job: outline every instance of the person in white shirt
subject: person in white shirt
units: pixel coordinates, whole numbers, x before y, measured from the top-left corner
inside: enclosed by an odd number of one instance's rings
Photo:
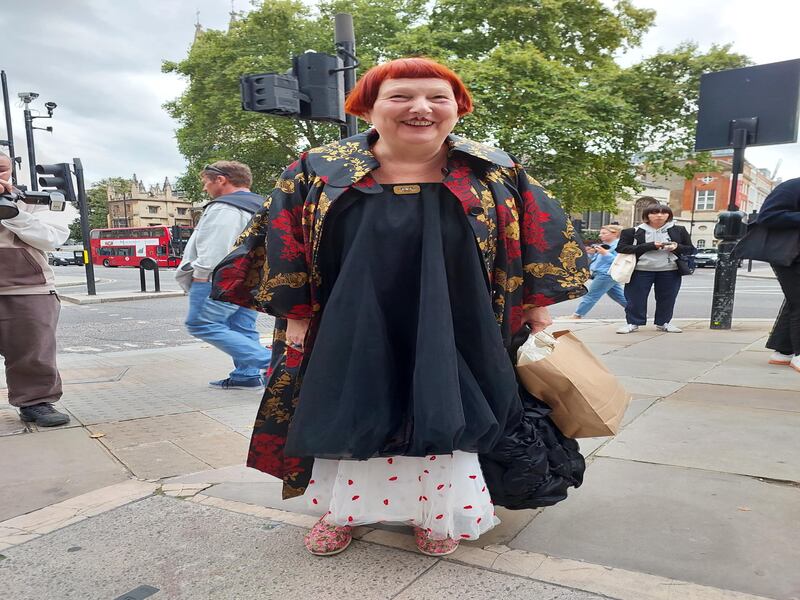
[[[256,211],[262,207],[265,198],[250,191],[252,176],[249,166],[235,161],[218,161],[204,167],[200,174],[205,191],[214,199],[205,206],[203,215],[187,243],[182,261],[176,272],[176,280],[189,295],[189,310],[185,323],[189,334],[211,344],[231,356],[235,367],[226,378],[209,382],[209,386],[220,389],[263,389],[265,372],[271,357],[271,351],[260,343],[256,325],[257,311],[210,299],[211,284],[210,279],[215,267],[231,250],[237,238]]]
[[[53,221],[48,207],[17,202],[16,206],[19,211],[15,217],[0,220],[0,336],[0,354],[4,358],[9,404],[20,409],[20,419],[45,427],[67,424],[69,416],[56,410],[52,405],[62,397],[62,385],[56,362],[56,331],[60,309],[60,303],[54,287],[54,275],[48,263],[46,252],[54,250],[66,241],[69,235],[68,226]],[[0,193],[10,193],[14,190],[10,180],[12,163],[9,157],[0,152]]]

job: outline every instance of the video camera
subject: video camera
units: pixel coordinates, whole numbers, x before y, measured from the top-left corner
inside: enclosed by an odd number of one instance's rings
[[[26,204],[43,205],[48,205],[50,211],[64,211],[66,206],[66,199],[63,193],[59,191],[35,191],[21,190],[15,188],[11,193],[0,194],[0,220],[8,219],[16,217],[19,213],[18,202],[22,202]]]

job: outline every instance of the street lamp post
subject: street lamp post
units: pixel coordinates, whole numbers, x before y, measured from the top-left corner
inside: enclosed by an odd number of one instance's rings
[[[41,128],[32,126],[35,119],[52,118],[54,109],[58,106],[55,102],[46,102],[45,107],[48,113],[46,116],[40,115],[33,116],[30,109],[30,104],[40,95],[35,92],[22,92],[17,95],[25,105],[23,113],[25,126],[28,155],[31,190],[38,191],[38,185],[36,171],[35,147],[33,130],[36,129],[47,131],[52,133],[53,129],[52,127]]]

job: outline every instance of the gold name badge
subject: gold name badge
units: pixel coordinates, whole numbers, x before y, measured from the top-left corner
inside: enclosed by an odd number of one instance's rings
[[[419,193],[421,189],[419,185],[394,185],[393,188],[394,193],[400,195],[415,194]]]

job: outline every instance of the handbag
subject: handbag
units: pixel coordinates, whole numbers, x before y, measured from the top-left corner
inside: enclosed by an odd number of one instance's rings
[[[691,275],[696,271],[696,266],[695,257],[692,255],[678,255],[676,262],[678,273],[682,276]]]
[[[580,340],[569,331],[558,331],[551,335],[541,332],[532,337],[521,346],[516,367],[519,379],[529,392],[546,403],[552,410],[551,418],[564,435],[572,438],[606,436],[616,435],[630,400],[630,395],[618,380]]]
[[[766,262],[780,266],[790,266],[795,262],[800,254],[800,229],[796,228],[779,229],[766,227],[756,222],[749,225],[743,238],[737,243],[732,252],[733,257],[739,259],[743,258]]]
[[[637,261],[635,254],[626,254],[618,253],[609,268],[608,273],[610,277],[619,283],[625,284],[629,282],[633,274]]]

